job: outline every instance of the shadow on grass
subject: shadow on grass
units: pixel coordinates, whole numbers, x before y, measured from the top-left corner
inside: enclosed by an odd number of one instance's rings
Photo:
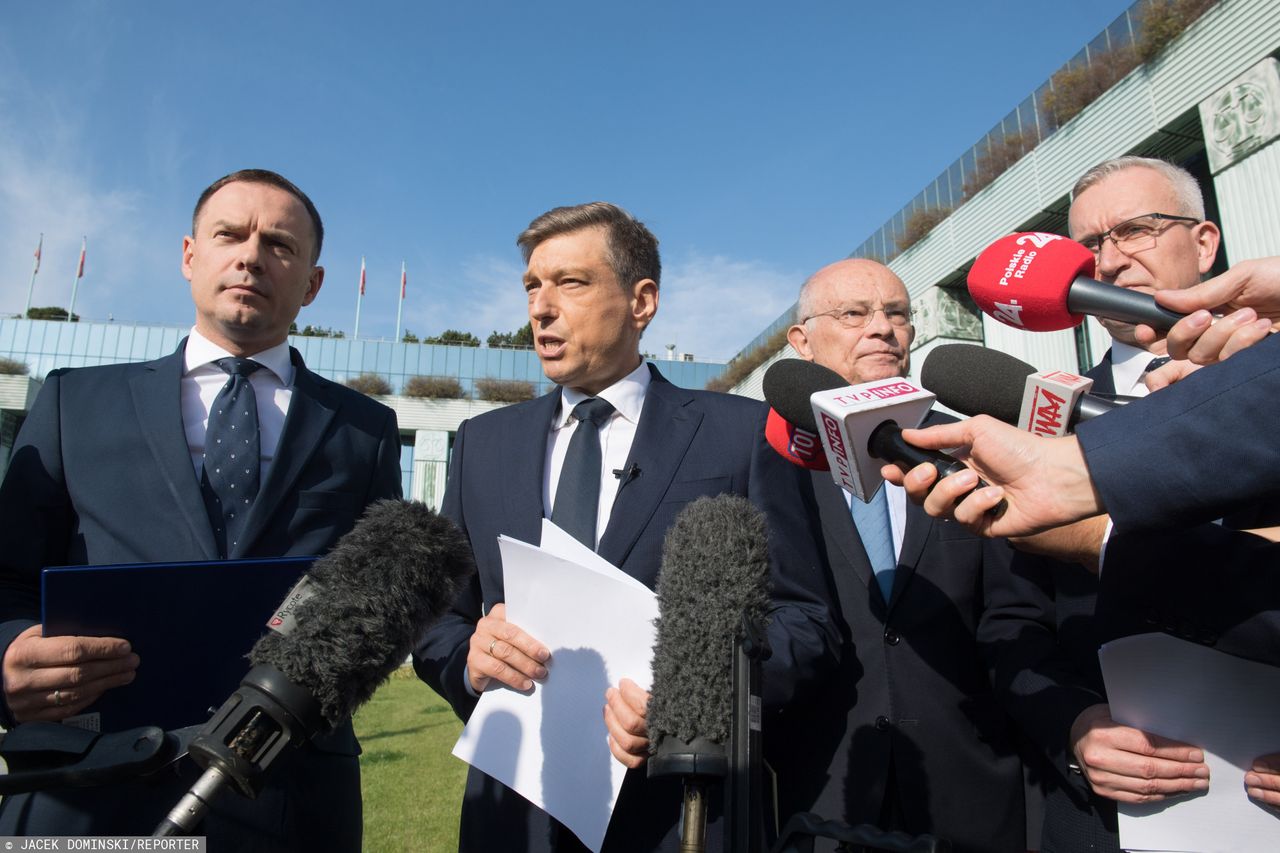
[[[405,760],[409,757],[407,753],[397,750],[378,750],[374,751],[365,751],[361,757],[361,765],[374,765],[392,763]]]
[[[415,734],[442,726],[453,725],[453,721],[449,719],[441,720],[407,728],[361,734],[358,739],[363,743],[396,736]]]

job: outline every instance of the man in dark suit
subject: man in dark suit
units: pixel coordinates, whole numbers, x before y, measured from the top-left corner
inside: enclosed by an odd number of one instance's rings
[[[321,554],[350,529],[369,501],[400,496],[399,439],[394,412],[368,398],[312,374],[286,342],[291,322],[321,289],[324,268],[317,266],[323,232],[319,215],[304,193],[276,173],[249,169],[218,180],[201,195],[193,216],[192,235],[184,238],[182,264],[196,308],[196,325],[175,354],[150,362],[51,372],[17,440],[0,495],[0,620],[6,726],[33,720],[60,720],[92,709],[101,693],[129,683],[141,663],[125,638],[43,637],[39,620],[39,579],[42,566],[162,561],[167,562]],[[219,849],[360,849],[361,829],[358,746],[348,724],[295,755],[254,802],[225,796],[199,830]],[[147,834],[195,778],[170,776],[136,785],[6,798],[0,834]]]
[[[1020,851],[1027,849],[1023,768],[1014,732],[989,675],[1036,637],[1046,636],[1049,602],[1033,579],[1015,575],[1006,543],[980,540],[956,524],[935,521],[906,500],[901,488],[886,486],[866,505],[837,488],[828,472],[811,472],[811,487],[817,500],[843,639],[841,670],[821,702],[788,713],[786,737],[772,753],[787,811],[813,811],[825,817],[951,839],[957,850]],[[832,264],[814,274],[802,287],[798,304],[799,322],[788,331],[789,342],[803,358],[833,369],[851,384],[907,375],[914,331],[907,288],[887,266],[852,258]]]
[[[536,349],[546,375],[561,387],[537,400],[488,413],[458,428],[443,510],[466,530],[476,557],[478,575],[450,613],[427,632],[414,655],[417,672],[466,720],[483,690],[491,684],[527,690],[535,679],[556,678],[548,649],[505,618],[502,569],[496,538],[503,533],[528,542],[539,542],[541,519],[549,517],[624,571],[652,588],[657,578],[664,535],[679,511],[698,496],[745,495],[765,512],[769,525],[773,604],[769,632],[773,653],[765,668],[765,709],[785,706],[818,681],[835,645],[810,518],[801,494],[802,474],[771,451],[763,436],[767,407],[749,399],[674,387],[640,357],[639,339],[658,308],[660,265],[656,238],[639,222],[615,205],[598,202],[552,210],[535,219],[518,240],[528,265],[524,278]],[[677,781],[645,779],[647,694],[625,677],[602,696],[611,752],[629,769],[604,842],[605,851],[674,850],[681,797]],[[566,829],[502,785],[472,769],[461,812],[461,850],[580,850],[582,845]],[[585,463],[579,450],[594,445]]]

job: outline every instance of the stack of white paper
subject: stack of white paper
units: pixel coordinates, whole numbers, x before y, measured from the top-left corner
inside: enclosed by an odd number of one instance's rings
[[[657,608],[655,594],[544,519],[541,548],[500,536],[507,619],[552,650],[546,679],[525,693],[492,683],[482,696],[452,753],[511,788],[567,826],[592,852],[600,849],[626,770],[609,752],[603,714],[606,689],[627,677],[649,690]]]

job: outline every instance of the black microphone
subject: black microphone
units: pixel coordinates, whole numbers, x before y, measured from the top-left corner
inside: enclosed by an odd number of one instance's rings
[[[921,383],[935,394],[943,405],[969,416],[986,414],[1016,426],[1023,420],[1027,378],[1037,373],[1035,367],[1008,354],[971,344],[945,344],[937,347],[928,354],[921,371]],[[1066,431],[1073,430],[1077,424],[1121,407],[1136,398],[1119,395],[1098,395],[1085,393],[1076,400],[1065,418]]]
[[[813,394],[841,388],[849,385],[838,373],[823,366],[802,359],[784,359],[775,363],[767,370],[763,379],[763,389],[766,401],[783,419],[801,429],[821,435],[824,445],[836,455],[838,463],[832,473],[849,472],[861,480],[864,472],[859,470],[863,465],[856,448],[844,446],[835,428],[827,429],[818,425],[810,399]],[[889,416],[892,408],[885,408],[883,420],[860,424],[858,434],[850,436],[865,448],[871,457],[896,464],[906,470],[926,462],[934,465],[940,479],[967,468],[960,461],[945,453],[917,448],[903,440],[901,426]],[[863,499],[869,500],[875,491],[873,487]],[[980,480],[977,489],[987,485]]]
[[[652,744],[647,773],[651,777],[679,775],[684,779],[682,852],[705,850],[708,786],[729,777],[736,789],[729,803],[740,813],[749,799],[747,769],[740,762],[754,758],[732,736],[745,720],[735,713],[735,657],[745,623],[762,631],[769,604],[768,580],[769,566],[765,518],[747,499],[733,495],[697,499],[681,512],[666,535],[656,592],[659,606],[653,661],[653,688],[646,718]],[[734,838],[726,849],[748,849],[746,838]],[[751,816],[735,812],[728,822],[731,829]]]
[[[228,784],[252,799],[261,788],[266,774],[284,751],[344,722],[408,656],[421,632],[447,610],[474,569],[470,546],[459,528],[421,503],[386,500],[374,503],[328,554],[317,560],[270,620],[271,630],[257,642],[248,657],[254,665],[233,694],[192,741],[189,754],[206,771],[155,831],[156,837],[189,833],[207,812],[210,803]]]

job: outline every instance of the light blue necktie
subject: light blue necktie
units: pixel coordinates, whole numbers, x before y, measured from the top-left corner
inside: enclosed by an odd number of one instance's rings
[[[854,497],[851,501],[852,517],[886,603],[890,601],[897,564],[894,549],[892,531],[886,494],[888,487],[882,486],[868,504]]]

